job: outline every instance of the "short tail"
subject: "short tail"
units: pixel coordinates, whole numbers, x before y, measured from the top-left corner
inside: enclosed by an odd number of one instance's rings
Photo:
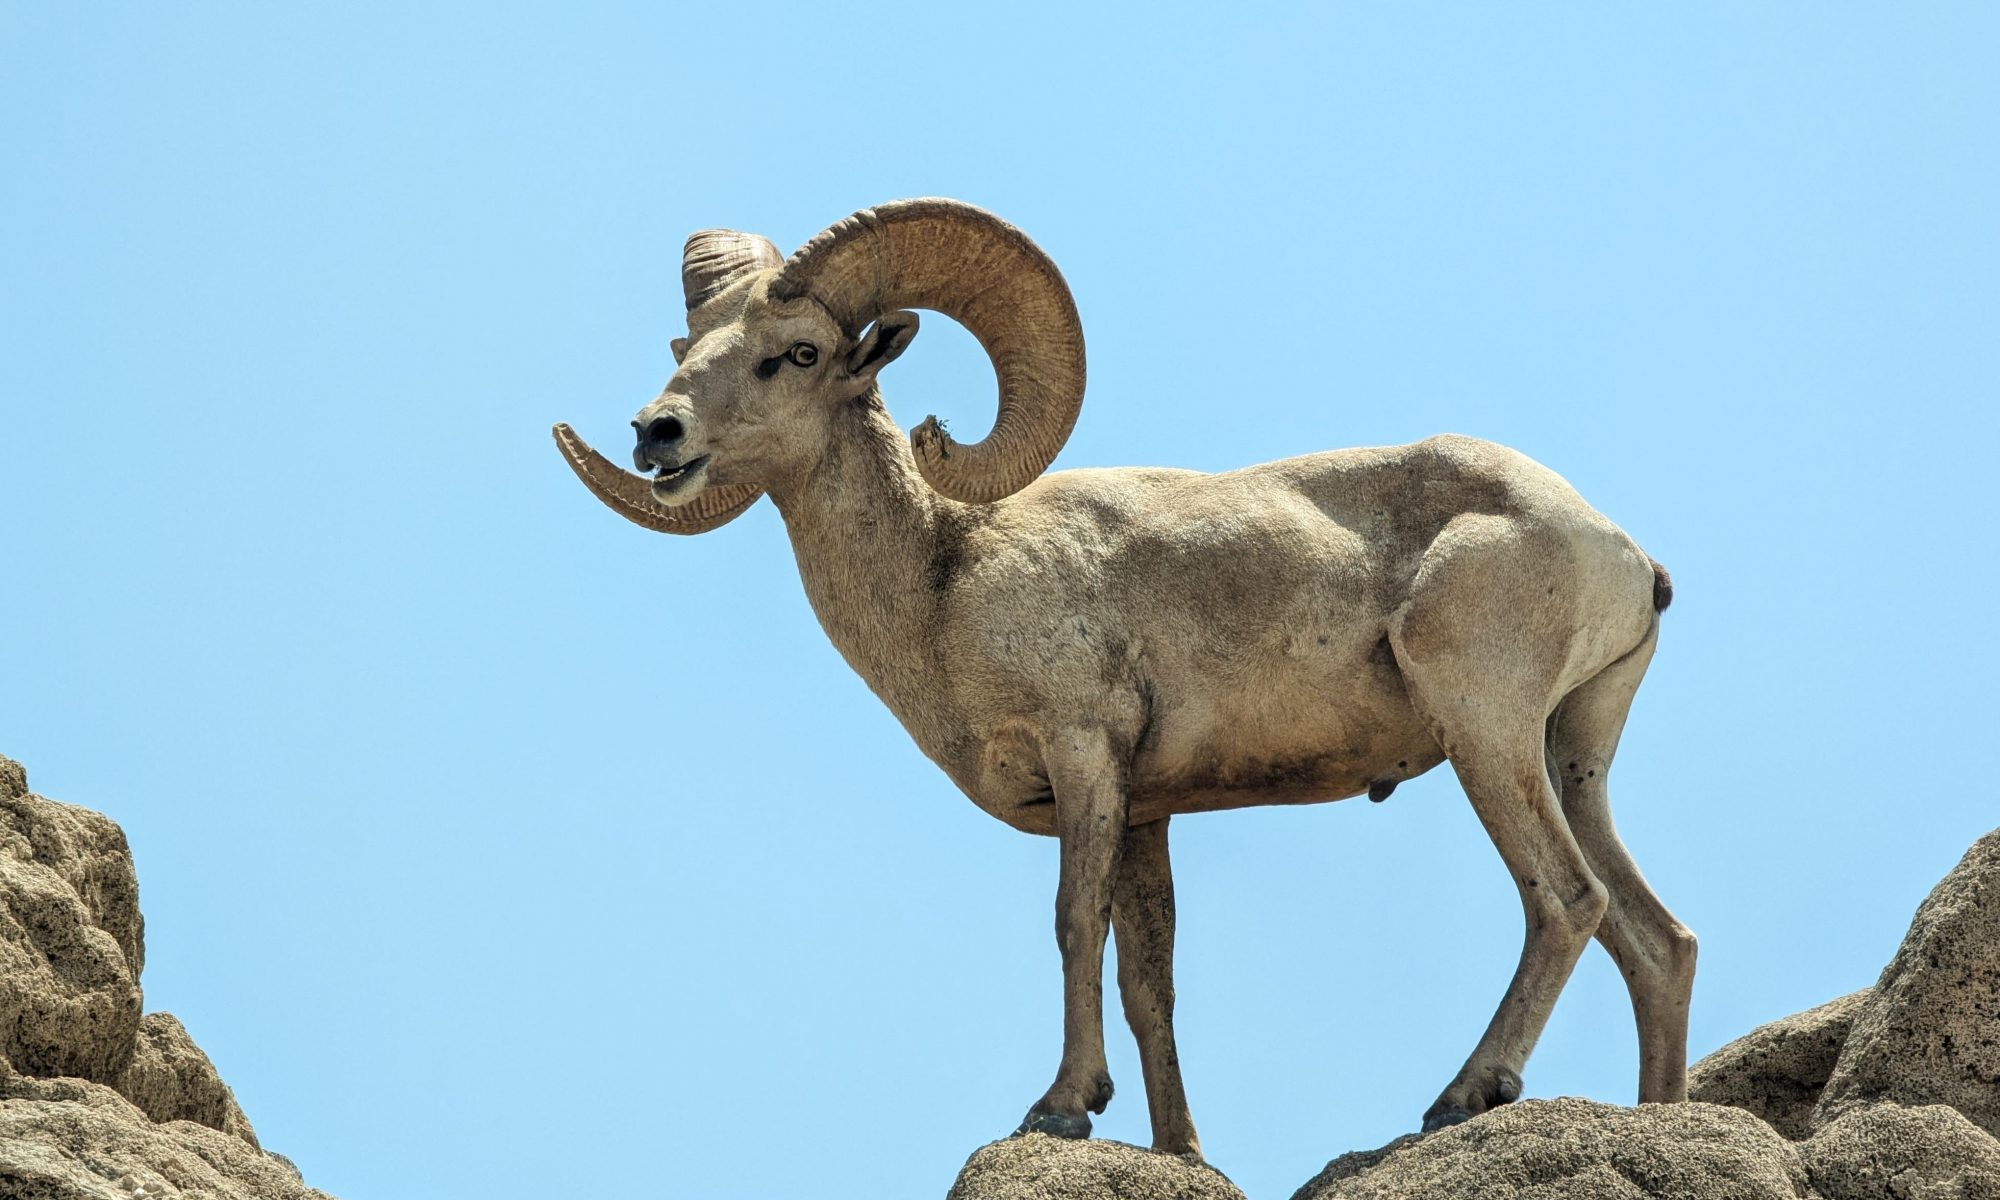
[[[1656,612],[1662,612],[1668,608],[1673,598],[1673,587],[1671,577],[1667,570],[1656,561],[1652,561],[1653,577],[1653,606]]]

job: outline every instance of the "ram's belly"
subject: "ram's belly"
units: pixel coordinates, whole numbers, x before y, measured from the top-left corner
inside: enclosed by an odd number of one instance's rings
[[[1414,710],[1381,623],[1365,613],[1341,613],[1341,620],[1275,622],[1264,636],[1204,637],[1193,624],[1178,637],[1150,636],[1096,697],[1086,696],[1070,717],[1060,704],[1033,695],[1027,682],[1015,684],[1022,694],[1005,717],[971,733],[962,764],[951,755],[933,755],[984,810],[1023,831],[1053,834],[1057,789],[1040,750],[1054,723],[1101,720],[1130,739],[1129,821],[1136,825],[1181,813],[1338,800],[1414,777],[1443,762],[1444,753]]]
[[[1265,805],[1314,803],[1342,799],[1419,775],[1443,761],[1443,752],[1411,709],[1399,685],[1357,687],[1351,678],[1302,680],[1319,686],[1302,691],[1275,677],[1268,688],[1213,695],[1155,696],[1155,711],[1133,758],[1129,789],[1129,823],[1137,825],[1180,814]],[[1020,721],[992,733],[952,773],[968,796],[993,816],[1022,831],[1046,835],[1055,833],[1055,799],[1032,722]]]
[[[1272,672],[1262,688],[1240,688],[1221,693],[1180,696],[1162,704],[1134,765],[1130,797],[1133,824],[1177,814],[1271,804],[1314,803],[1358,795],[1379,784],[1392,784],[1429,770],[1443,760],[1442,751],[1417,717],[1393,672],[1326,674],[1302,670]]]

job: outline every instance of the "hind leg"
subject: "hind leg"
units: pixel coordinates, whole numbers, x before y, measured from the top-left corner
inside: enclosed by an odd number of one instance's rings
[[[1544,762],[1544,704],[1527,695],[1490,695],[1468,704],[1467,680],[1434,664],[1406,671],[1419,707],[1432,722],[1471,803],[1513,879],[1524,911],[1526,935],[1518,967],[1492,1020],[1465,1064],[1423,1117],[1425,1130],[1452,1124],[1520,1097],[1521,1073],[1579,957],[1606,912],[1607,894],[1567,827]]]
[[[1519,1098],[1523,1069],[1580,954],[1598,928],[1608,897],[1567,826],[1545,759],[1547,718],[1560,698],[1573,647],[1583,638],[1580,597],[1554,585],[1571,550],[1567,543],[1499,518],[1467,516],[1453,522],[1427,552],[1410,600],[1391,622],[1389,633],[1410,699],[1448,757],[1475,811],[1511,875],[1525,914],[1525,939],[1517,970],[1483,1036],[1459,1072],[1424,1116],[1426,1130],[1453,1123]]]
[[[1606,888],[1599,882],[1566,827],[1542,760],[1539,720],[1503,730],[1460,730],[1452,743],[1451,761],[1474,808],[1513,878],[1525,913],[1526,935],[1518,967],[1486,1031],[1459,1072],[1424,1116],[1425,1130],[1451,1124],[1519,1098],[1524,1066],[1581,954],[1605,912]]]
[[[1686,1099],[1686,1036],[1697,949],[1695,936],[1671,914],[1651,890],[1614,829],[1608,798],[1607,776],[1632,698],[1651,658],[1656,633],[1635,650],[1566,696],[1548,724],[1548,770],[1559,788],[1566,821],[1591,869],[1608,891],[1608,908],[1596,936],[1617,964],[1628,986],[1638,1031],[1640,1054],[1639,1102],[1674,1102]]]

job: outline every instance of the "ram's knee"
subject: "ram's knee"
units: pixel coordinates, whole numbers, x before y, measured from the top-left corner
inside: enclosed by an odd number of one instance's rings
[[[1586,886],[1566,905],[1565,915],[1572,931],[1586,939],[1595,934],[1606,914],[1609,904],[1609,893],[1604,884],[1593,877],[1586,880]]]
[[[1528,909],[1531,926],[1559,935],[1564,941],[1580,943],[1588,940],[1594,935],[1605,918],[1609,905],[1609,894],[1604,885],[1593,877],[1586,876],[1580,880],[1569,881],[1568,886],[1552,888],[1540,877],[1530,877],[1522,882],[1523,905]]]

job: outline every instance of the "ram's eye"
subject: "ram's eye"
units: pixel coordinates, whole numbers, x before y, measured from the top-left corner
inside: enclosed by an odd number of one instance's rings
[[[792,345],[785,355],[788,360],[799,367],[810,367],[816,363],[818,355],[816,347],[810,343],[801,341]]]

